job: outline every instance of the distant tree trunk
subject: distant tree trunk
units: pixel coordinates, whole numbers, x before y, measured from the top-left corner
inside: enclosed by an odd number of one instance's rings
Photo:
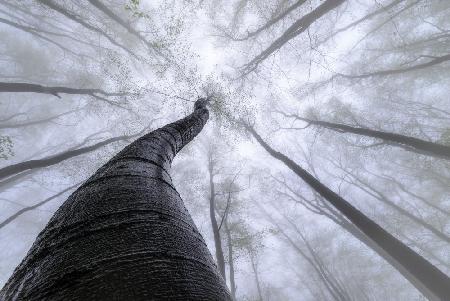
[[[337,301],[346,301],[350,299],[344,296],[337,285],[337,281],[334,281],[335,278],[323,269],[322,263],[317,261],[317,256],[316,258],[308,256],[292,238],[285,232],[281,226],[279,226],[269,213],[267,213],[263,207],[257,204],[260,209],[266,216],[270,221],[282,235],[298,254],[308,262],[317,274],[321,282],[324,286],[333,299]]]
[[[259,298],[258,301],[263,301],[263,296],[260,281],[259,277],[259,273],[256,261],[255,260],[255,255],[252,250],[249,250],[249,255],[251,263],[252,270],[254,274],[257,287],[258,297]]]
[[[409,274],[407,279],[414,279],[411,283],[427,297],[431,300],[447,300],[450,295],[450,278],[444,273],[438,269],[424,258],[415,252],[381,227],[344,199],[327,187],[296,163],[285,155],[271,148],[254,129],[253,127],[246,125],[246,129],[250,132],[260,145],[273,157],[282,162],[319,194],[330,203],[366,235],[395,260],[402,268],[402,272]]]
[[[231,300],[225,283],[219,273],[203,239],[192,220],[170,178],[169,171],[172,160],[179,151],[199,133],[208,119],[208,112],[205,100],[197,100],[193,113],[185,118],[147,134],[125,148],[102,167],[78,189],[68,199],[59,209],[39,236],[24,260],[16,269],[0,294],[0,300]]]
[[[209,154],[208,163],[209,176],[210,192],[209,205],[210,213],[210,217],[213,233],[215,245],[215,249],[217,264],[220,272],[224,280],[226,280],[225,265],[221,239],[219,226],[215,214],[216,207],[215,200],[215,188],[213,178],[214,180],[214,164],[212,159],[211,154]]]
[[[233,301],[236,301],[236,290],[235,275],[234,264],[233,247],[232,242],[231,231],[229,228],[228,221],[226,217],[225,216],[224,226],[225,232],[227,236],[228,257],[229,267],[229,273],[230,285],[231,295],[233,299]]]

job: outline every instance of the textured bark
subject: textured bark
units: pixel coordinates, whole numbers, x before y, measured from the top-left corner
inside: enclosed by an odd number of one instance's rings
[[[383,249],[403,268],[403,272],[410,273],[408,279],[413,278],[416,280],[410,282],[427,297],[431,300],[447,300],[450,295],[450,279],[448,276],[385,230],[344,199],[323,184],[313,176],[285,155],[271,148],[252,127],[246,126],[247,129],[264,149],[274,158],[282,162],[319,194],[336,208],[341,213],[347,218],[361,231],[376,243],[379,247]]]
[[[215,187],[213,179],[214,177],[214,168],[212,158],[210,153],[210,155],[208,164],[209,176],[210,192],[209,205],[211,225],[212,227],[214,239],[217,264],[220,272],[223,278],[226,279],[225,266],[224,256],[222,246],[220,231],[215,214],[216,207],[215,200],[216,193],[215,192]]]
[[[399,146],[409,151],[450,160],[450,147],[448,146],[408,136],[399,134],[381,131],[369,129],[370,128],[355,127],[343,124],[329,122],[305,118],[294,114],[282,114],[287,117],[291,117],[305,122],[311,125],[314,125],[326,128],[334,131],[350,133],[358,135],[380,139],[387,143]]]
[[[0,293],[0,300],[230,300],[230,296],[223,280],[218,271],[203,239],[197,229],[172,183],[169,173],[171,162],[177,152],[189,142],[200,132],[207,120],[209,114],[204,101],[198,101],[192,115],[147,134],[125,148],[102,167],[66,200],[40,234],[29,252]]]

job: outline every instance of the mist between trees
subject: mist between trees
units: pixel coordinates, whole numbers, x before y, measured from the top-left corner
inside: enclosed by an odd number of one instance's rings
[[[441,0],[306,0],[158,1],[128,0],[106,1],[4,0],[0,2],[0,164],[0,300],[234,300],[253,301],[292,300],[449,300],[450,288],[450,1]]]

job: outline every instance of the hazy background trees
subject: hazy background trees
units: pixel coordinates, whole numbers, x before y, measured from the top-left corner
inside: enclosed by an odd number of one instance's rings
[[[264,152],[236,121],[243,120],[256,128],[263,138],[445,273],[450,275],[450,160],[426,152],[414,153],[409,145],[315,125],[314,120],[412,137],[450,147],[450,104],[448,100],[450,75],[450,3],[444,0],[334,1],[239,0],[233,1],[105,1],[5,0],[0,3],[0,78],[0,162],[2,171],[14,170],[0,179],[0,240],[3,247],[0,254],[0,282],[5,282],[40,231],[74,185],[82,182],[119,149],[145,132],[185,115],[199,95],[214,94],[211,120],[194,144],[188,146],[174,162],[173,179],[213,254],[220,244],[228,286],[239,300],[422,300],[420,293],[377,253],[351,223],[287,169]],[[77,155],[63,157],[53,164],[38,165],[66,153]],[[208,163],[213,162],[214,177],[210,183]],[[26,170],[11,168],[30,161]],[[214,209],[211,205],[211,182],[214,186]],[[12,86],[11,83],[27,83],[35,86]],[[216,221],[216,232],[211,222],[213,214]]]

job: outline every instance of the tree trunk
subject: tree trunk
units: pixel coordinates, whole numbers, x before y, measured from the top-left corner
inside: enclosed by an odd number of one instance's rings
[[[208,160],[209,159],[208,165],[209,175],[210,193],[209,204],[211,225],[212,227],[214,239],[216,257],[218,268],[224,280],[226,280],[225,265],[220,233],[220,231],[215,214],[215,206],[216,208],[215,199],[215,188],[213,179],[214,177],[214,168],[211,155],[210,153]]]
[[[198,100],[193,113],[185,118],[147,134],[124,149],[101,168],[67,199],[40,234],[29,252],[0,293],[0,300],[231,300],[225,283],[219,273],[203,239],[197,229],[172,183],[169,173],[171,162],[177,153],[201,131],[209,116],[205,100]]]
[[[236,301],[236,291],[235,274],[234,263],[233,248],[232,241],[231,232],[228,225],[228,221],[226,217],[225,216],[224,227],[227,236],[228,252],[229,272],[230,288],[233,301]]]
[[[289,41],[308,29],[311,24],[312,24],[329,12],[336,8],[345,2],[345,0],[326,0],[317,7],[312,11],[299,19],[286,29],[282,35],[278,38],[259,54],[253,58],[250,62],[245,65],[244,66],[242,71],[243,75],[247,75],[253,71],[266,59],[272,54],[277,51],[285,44],[289,42]]]
[[[257,264],[254,257],[256,257],[255,256],[251,250],[249,250],[249,255],[251,263],[251,266],[255,277],[255,281],[257,286],[258,298],[259,298],[258,301],[263,301],[262,289],[261,288],[259,277],[258,269]]]
[[[413,279],[415,280],[410,282],[427,297],[431,300],[447,300],[450,295],[450,278],[444,273],[438,269],[424,258],[415,252],[381,227],[344,199],[327,187],[305,170],[285,155],[272,149],[251,126],[246,125],[246,129],[252,134],[260,145],[273,157],[282,162],[325,199],[329,202],[341,213],[347,218],[360,230],[371,239],[380,247],[386,251],[402,268],[402,272],[409,274],[408,280]]]

